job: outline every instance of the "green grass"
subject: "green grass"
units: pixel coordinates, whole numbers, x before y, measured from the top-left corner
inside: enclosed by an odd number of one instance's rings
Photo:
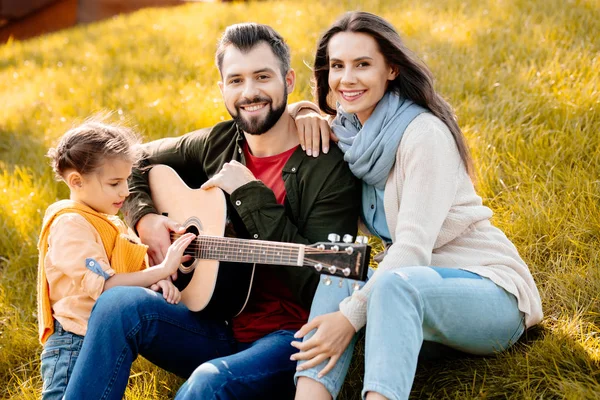
[[[514,241],[538,282],[545,312],[544,322],[510,351],[494,357],[464,359],[420,366],[413,390],[414,398],[475,399],[593,399],[600,393],[600,63],[600,2],[596,0],[459,0],[438,1],[374,0],[367,6],[358,1],[314,2],[310,1],[215,4],[195,4],[163,10],[147,10],[23,42],[11,42],[0,47],[0,301],[0,398],[38,399],[41,387],[35,308],[36,244],[41,218],[47,205],[67,195],[66,188],[55,182],[43,154],[65,130],[92,113],[106,109],[117,111],[116,117],[133,123],[148,139],[181,134],[227,118],[216,83],[218,75],[212,60],[218,36],[228,24],[250,20],[271,24],[289,41],[299,82],[291,100],[310,98],[309,69],[318,35],[344,10],[361,9],[378,13],[393,22],[407,42],[434,71],[439,91],[454,105],[475,158],[478,192],[495,213],[493,221]],[[135,363],[126,399],[171,399],[182,381],[142,360]],[[353,400],[360,385],[361,363],[355,363],[342,397]]]

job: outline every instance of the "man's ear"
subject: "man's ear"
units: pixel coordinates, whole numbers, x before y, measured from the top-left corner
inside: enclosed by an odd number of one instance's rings
[[[285,79],[285,83],[287,88],[288,94],[292,92],[294,90],[296,79],[296,75],[294,70],[290,69],[286,74]]]
[[[74,171],[67,174],[65,181],[69,187],[73,190],[77,190],[83,187],[83,178],[79,172],[75,171]]]
[[[222,95],[223,95],[223,83],[222,81],[218,81],[217,84],[219,88]]]

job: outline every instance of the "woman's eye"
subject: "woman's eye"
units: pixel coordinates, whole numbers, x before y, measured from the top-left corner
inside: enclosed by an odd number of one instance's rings
[[[329,67],[332,69],[338,69],[342,68],[342,65],[337,63],[335,64],[333,64]]]

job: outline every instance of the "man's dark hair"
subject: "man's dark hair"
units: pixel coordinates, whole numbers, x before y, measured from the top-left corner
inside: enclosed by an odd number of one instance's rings
[[[243,23],[232,25],[227,27],[218,44],[216,55],[216,63],[222,77],[222,66],[225,49],[230,45],[233,45],[242,52],[246,53],[262,42],[268,44],[275,55],[279,60],[282,75],[284,78],[290,68],[290,49],[282,37],[274,29],[267,25],[252,23]]]

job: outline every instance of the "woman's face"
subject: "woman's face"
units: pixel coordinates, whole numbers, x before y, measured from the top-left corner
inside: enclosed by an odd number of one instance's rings
[[[388,65],[384,57],[379,50],[377,43],[370,35],[364,33],[346,32],[341,32],[334,35],[330,40],[328,45],[329,69],[329,86],[335,97],[345,111],[356,114],[362,124],[369,118],[376,106],[383,96],[387,88],[388,82],[396,78],[397,74],[392,67]]]

